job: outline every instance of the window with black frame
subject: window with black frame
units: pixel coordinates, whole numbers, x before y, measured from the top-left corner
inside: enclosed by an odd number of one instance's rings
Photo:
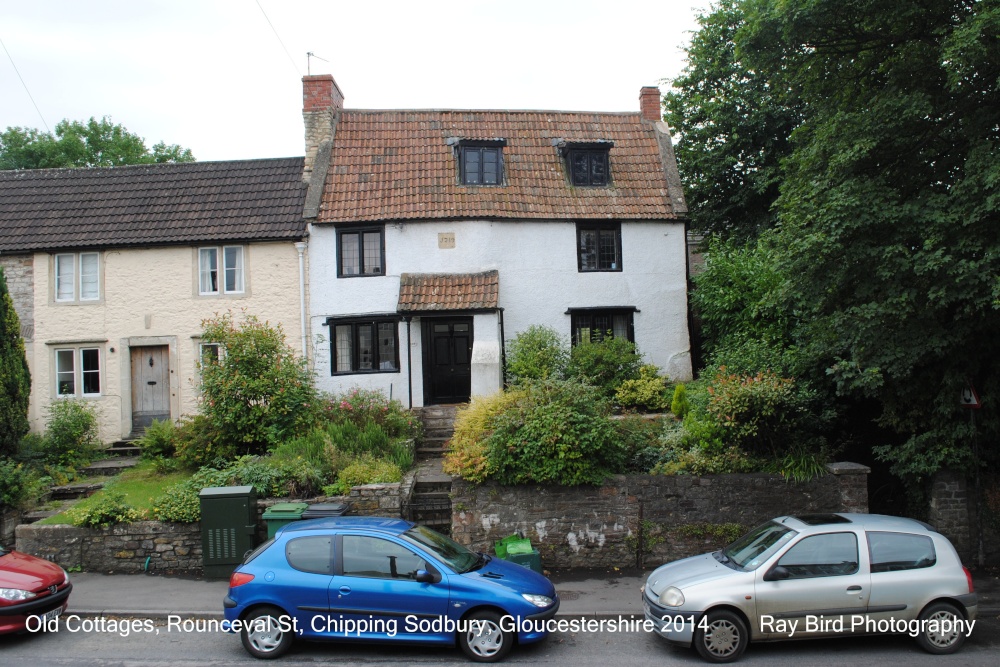
[[[372,227],[342,229],[338,231],[338,277],[379,276],[385,274],[384,249],[384,228],[380,226]]]
[[[502,169],[502,151],[501,147],[464,146],[460,147],[461,162],[461,180],[464,185],[498,185],[502,183],[503,176]]]
[[[609,185],[610,181],[609,158],[609,148],[569,148],[567,155],[567,159],[571,183],[575,186],[593,186],[600,187]]]
[[[331,374],[390,372],[399,372],[398,344],[398,320],[394,318],[363,319],[337,319],[331,318],[326,321],[331,329]]]
[[[634,308],[617,308],[613,309],[588,309],[570,310],[572,335],[572,345],[590,342],[599,342],[609,337],[622,337],[634,343],[634,326],[633,322]]]
[[[617,223],[581,223],[577,225],[578,255],[578,271],[585,272],[622,271],[621,244],[621,226]]]

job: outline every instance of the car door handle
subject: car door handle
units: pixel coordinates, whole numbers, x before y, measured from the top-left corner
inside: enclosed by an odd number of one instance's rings
[[[352,590],[349,586],[343,585],[345,586],[341,586],[339,590],[342,595],[346,595],[351,594]]]
[[[862,586],[858,585],[854,585],[847,588],[847,592],[857,592],[862,590]]]

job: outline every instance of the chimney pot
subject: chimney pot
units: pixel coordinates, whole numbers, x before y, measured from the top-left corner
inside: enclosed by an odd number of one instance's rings
[[[661,101],[660,91],[658,87],[649,86],[641,87],[640,94],[640,108],[642,119],[655,122],[662,120]]]

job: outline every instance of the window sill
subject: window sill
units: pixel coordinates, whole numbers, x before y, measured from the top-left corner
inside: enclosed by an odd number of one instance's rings
[[[384,370],[378,369],[373,370],[339,371],[332,372],[331,376],[366,375],[379,374],[397,374],[402,371],[399,369],[388,369]]]

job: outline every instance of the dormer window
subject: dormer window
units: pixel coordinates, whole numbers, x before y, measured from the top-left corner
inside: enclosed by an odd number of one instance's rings
[[[488,140],[456,140],[457,155],[459,160],[460,182],[464,185],[479,185],[494,186],[503,185],[504,180],[503,165],[503,147],[507,142],[502,139],[492,139]]]
[[[561,142],[558,147],[565,159],[570,182],[573,186],[590,187],[603,187],[611,184],[609,151],[614,146],[612,141],[598,141],[590,143],[570,142]]]

